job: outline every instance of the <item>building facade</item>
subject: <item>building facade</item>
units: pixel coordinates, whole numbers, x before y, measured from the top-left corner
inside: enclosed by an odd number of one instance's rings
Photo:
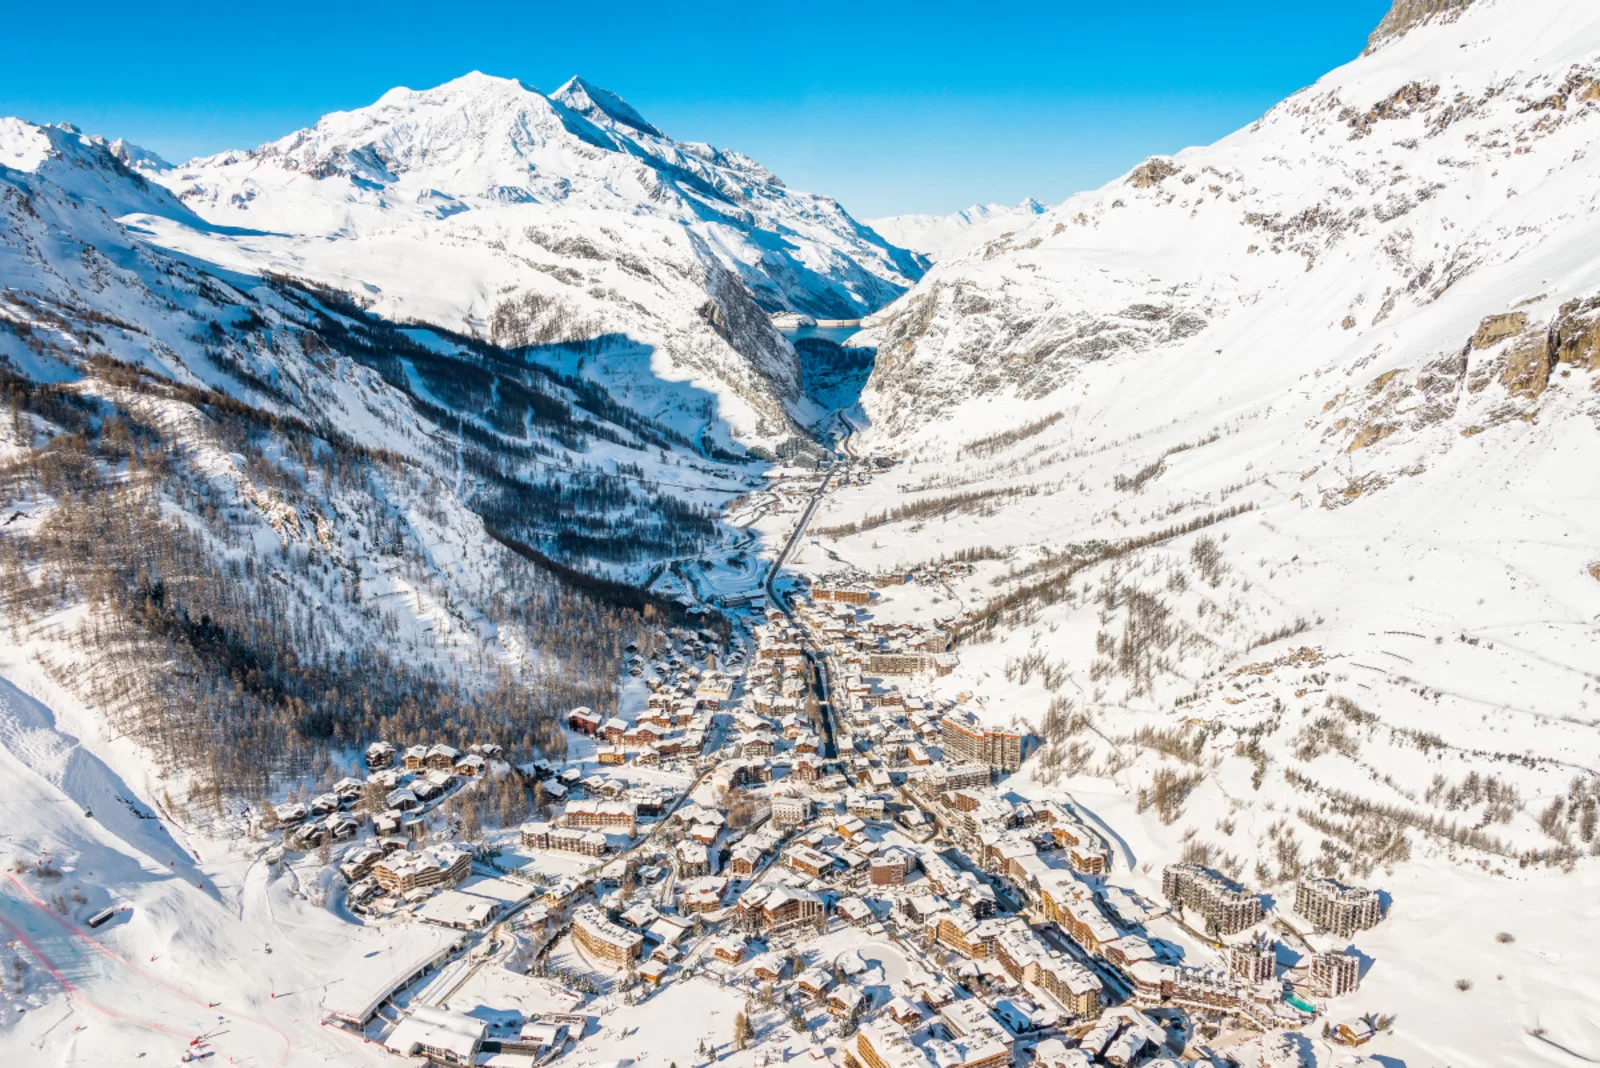
[[[1310,966],[1312,985],[1326,997],[1333,998],[1355,991],[1359,985],[1360,971],[1360,961],[1356,955],[1336,952],[1314,954]]]
[[[1208,933],[1228,935],[1245,929],[1260,921],[1263,915],[1261,899],[1256,895],[1231,885],[1219,875],[1197,865],[1183,863],[1168,866],[1163,872],[1163,894],[1169,902],[1201,917]]]
[[[1294,912],[1311,922],[1318,930],[1330,932],[1342,938],[1353,937],[1356,932],[1374,927],[1382,918],[1380,897],[1376,891],[1357,887],[1347,887],[1330,878],[1301,880],[1296,886]]]
[[[611,922],[592,904],[584,904],[573,912],[572,935],[575,942],[587,955],[615,967],[625,967],[640,956],[642,936]]]
[[[940,727],[941,744],[947,761],[976,763],[1004,772],[1013,771],[1020,767],[1022,759],[1023,737],[1018,731],[980,725],[973,718],[951,713],[942,720]]]

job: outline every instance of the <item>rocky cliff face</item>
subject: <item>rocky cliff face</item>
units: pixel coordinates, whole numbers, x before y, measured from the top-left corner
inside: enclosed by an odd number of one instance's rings
[[[1394,5],[1370,37],[1367,50],[1371,52],[1390,39],[1401,36],[1413,28],[1435,18],[1454,18],[1474,0],[1395,0]]]

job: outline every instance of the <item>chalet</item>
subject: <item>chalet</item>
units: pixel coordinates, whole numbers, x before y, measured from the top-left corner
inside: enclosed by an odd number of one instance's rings
[[[676,946],[693,928],[692,922],[670,915],[662,915],[649,925],[645,933],[648,937],[665,945]]]
[[[396,757],[396,747],[391,743],[383,741],[377,741],[368,746],[365,756],[366,766],[371,771],[385,770],[393,767]]]
[[[817,967],[811,967],[802,972],[796,979],[796,985],[799,990],[811,997],[823,997],[834,985],[834,980],[829,973]]]
[[[437,744],[429,748],[425,762],[425,766],[430,769],[451,772],[461,755],[459,751],[453,747],[442,744]]]
[[[641,901],[632,905],[619,916],[620,921],[624,924],[642,932],[646,931],[650,926],[660,918],[660,913],[652,904],[646,901]]]
[[[855,896],[849,896],[840,900],[835,907],[836,913],[848,923],[859,925],[872,922],[876,918],[872,909],[862,898]]]
[[[359,821],[353,816],[343,813],[338,813],[327,818],[323,824],[331,841],[346,841],[354,838],[359,830]]]
[[[767,953],[757,958],[751,970],[752,977],[762,982],[778,982],[787,977],[789,970],[789,962],[787,958],[774,953]]]
[[[585,736],[592,737],[598,733],[603,719],[588,707],[580,707],[572,710],[569,714],[567,721],[568,728]]]
[[[625,749],[615,745],[600,748],[597,753],[597,759],[600,764],[614,766],[626,763],[627,757]]]
[[[627,723],[619,717],[610,717],[599,727],[599,734],[611,745],[621,744],[624,736],[629,729]]]
[[[663,732],[669,731],[674,725],[673,718],[669,708],[653,705],[637,717],[637,725],[648,725]]]
[[[665,732],[654,726],[647,724],[639,723],[624,733],[622,737],[623,744],[636,747],[656,744],[665,736]]]
[[[778,887],[767,894],[762,904],[762,921],[769,932],[782,930],[802,924],[821,925],[824,921],[824,904],[821,898],[806,890],[789,887]]]
[[[403,757],[403,764],[406,770],[418,771],[425,767],[429,752],[428,746],[415,745],[407,748]]]
[[[682,910],[686,913],[694,915],[716,912],[722,908],[722,898],[725,891],[725,883],[718,879],[709,877],[685,891],[682,900]]]
[[[759,843],[746,840],[733,848],[727,870],[736,877],[748,877],[754,875],[761,865],[765,852]]]
[[[708,852],[704,844],[688,840],[678,843],[674,853],[679,877],[696,877],[710,874],[710,864]]]
[[[842,985],[834,988],[826,997],[826,1007],[829,1012],[837,1017],[848,1018],[864,1007],[866,999],[861,990],[853,985]]]
[[[785,854],[784,863],[791,869],[813,877],[821,877],[832,872],[835,863],[834,858],[827,854],[803,845],[793,847]]]
[[[744,961],[745,951],[745,942],[740,938],[731,936],[717,940],[713,948],[713,955],[716,960],[727,964],[736,965]]]
[[[1360,1046],[1372,1040],[1376,1035],[1376,1029],[1369,1018],[1351,1018],[1339,1022],[1333,1025],[1329,1034],[1334,1041],[1347,1046]]]
[[[305,805],[298,803],[285,803],[275,807],[273,811],[275,817],[280,824],[290,825],[304,821],[308,816],[308,810]]]
[[[384,855],[383,850],[375,846],[362,846],[349,852],[339,865],[339,870],[349,884],[353,884],[364,878]]]
[[[914,1003],[904,996],[896,996],[883,1006],[883,1013],[908,1031],[914,1030],[920,1027],[923,1017],[923,1013]]]

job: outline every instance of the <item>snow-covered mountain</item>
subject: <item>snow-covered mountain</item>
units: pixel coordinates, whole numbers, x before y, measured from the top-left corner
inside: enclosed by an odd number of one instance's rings
[[[1017,205],[975,204],[964,210],[945,215],[921,214],[898,215],[866,220],[873,229],[894,244],[923,254],[936,263],[1026,226],[1037,216],[1048,210],[1045,205],[1029,197]]]
[[[856,318],[885,304],[921,276],[921,262],[855,221],[830,198],[792,191],[758,164],[738,153],[670,139],[614,94],[574,79],[547,96],[517,81],[473,73],[431,90],[394,89],[370,107],[328,115],[316,125],[250,151],[230,152],[167,169],[140,156],[139,169],[174,192],[205,225],[160,216],[137,221],[150,241],[233,269],[274,271],[355,293],[379,315],[432,323],[511,347],[605,340],[606,351],[585,367],[645,414],[716,441],[772,444],[817,415],[801,394],[795,357],[760,310]]]
[[[1539,953],[1600,934],[1593,911],[1567,906],[1549,938],[1525,924],[1527,901],[1586,901],[1599,874],[1600,501],[1593,472],[1600,431],[1600,8],[1583,0],[1402,1],[1364,53],[1221,142],[1150,160],[1103,188],[1075,196],[1008,238],[943,261],[856,339],[878,345],[855,447],[902,457],[892,476],[847,492],[816,523],[841,532],[829,557],[873,568],[954,557],[991,561],[955,593],[962,615],[962,665],[940,695],[989,692],[988,716],[1025,719],[1050,737],[1033,775],[1143,811],[1141,861],[1200,858],[1283,900],[1298,870],[1334,871],[1392,892],[1397,922],[1363,950],[1386,962],[1348,1010],[1398,1012],[1410,1063],[1543,1063],[1532,1033],[1592,1052],[1600,1036],[1568,994],[1600,982],[1596,968],[1523,968],[1489,942],[1541,937]],[[1177,782],[1182,803],[1158,814],[1153,801]]]

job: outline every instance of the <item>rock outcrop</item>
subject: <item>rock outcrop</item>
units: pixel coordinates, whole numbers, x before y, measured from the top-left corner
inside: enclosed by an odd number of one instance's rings
[[[1527,328],[1528,318],[1526,312],[1514,312],[1485,317],[1470,342],[1472,348],[1479,351],[1492,347],[1508,337],[1521,333]]]
[[[1181,169],[1169,160],[1158,157],[1152,157],[1131,172],[1126,180],[1128,184],[1137,188],[1147,188],[1159,185],[1165,179],[1178,173]]]
[[[1417,26],[1436,18],[1454,19],[1474,0],[1395,0],[1393,6],[1369,38],[1366,52],[1371,53],[1389,40],[1400,37]]]

